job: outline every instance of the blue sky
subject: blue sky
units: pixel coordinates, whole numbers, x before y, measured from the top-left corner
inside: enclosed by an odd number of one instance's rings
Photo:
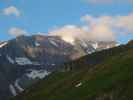
[[[99,2],[95,3],[88,2],[87,0],[1,0],[0,3],[0,11],[1,9],[0,18],[0,40],[7,40],[12,38],[15,37],[8,33],[9,29],[13,28],[11,27],[16,27],[24,30],[31,34],[34,34],[40,32],[46,33],[51,29],[54,27],[60,27],[68,24],[69,25],[81,25],[83,24],[80,20],[81,17],[87,14],[93,16],[104,16],[102,15],[114,16],[119,15],[124,16],[129,14],[133,12],[133,3],[123,2],[119,3],[121,2],[103,3]],[[2,12],[2,10],[11,6],[15,7],[21,13],[19,14],[21,15],[17,16],[14,14],[9,14],[7,15]],[[133,39],[133,32],[132,34],[124,35],[120,35],[118,38],[118,40],[122,42],[126,42],[130,39]]]

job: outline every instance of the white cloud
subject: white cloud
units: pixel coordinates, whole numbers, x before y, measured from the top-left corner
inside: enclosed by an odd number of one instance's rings
[[[65,25],[65,26],[54,29],[49,32],[50,35],[54,35],[61,36],[63,40],[64,40],[73,44],[75,38],[79,38],[79,35],[81,38],[83,33],[84,35],[85,31],[83,29],[75,25]]]
[[[133,19],[132,21],[133,17],[133,15],[131,12],[131,14],[123,16],[101,16],[95,17],[88,15],[83,16],[81,19],[83,21],[87,23],[87,25],[93,29],[92,27],[96,28],[97,26],[102,25],[100,26],[105,26],[106,28],[107,30],[107,28],[113,31],[113,32],[117,32],[116,31],[120,33],[121,32],[128,33],[132,33],[133,31]]]
[[[133,13],[131,14],[130,14],[127,16],[117,16],[115,19],[117,23],[116,22],[116,27],[121,29],[125,29],[126,31],[126,33],[133,33]]]
[[[54,29],[49,32],[51,36],[52,35],[57,35],[62,37],[62,38],[68,42],[73,43],[76,37],[77,38],[81,39],[81,38],[90,40],[101,41],[112,41],[116,40],[117,36],[120,34],[126,34],[133,33],[133,14],[128,14],[130,15],[122,16],[101,16],[93,17],[95,16],[86,15],[81,17],[81,21],[85,24],[81,26],[71,25],[65,25],[65,26]]]
[[[133,33],[133,15],[132,13],[124,16],[117,16],[119,15],[113,16],[100,16],[96,17],[88,15],[83,16],[81,19],[82,21],[86,23],[86,27],[88,27],[89,31],[94,38],[94,39],[103,40],[115,40],[117,37],[117,35],[122,34],[126,34]]]
[[[20,12],[16,7],[12,6],[11,6],[9,7],[8,7],[4,9],[3,10],[3,14],[8,15],[14,15],[18,17],[19,15],[20,17]]]
[[[29,33],[24,30],[19,28],[13,27],[9,29],[8,34],[18,37],[17,36],[25,35]]]

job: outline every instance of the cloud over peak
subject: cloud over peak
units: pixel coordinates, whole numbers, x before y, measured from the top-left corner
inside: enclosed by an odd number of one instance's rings
[[[50,31],[49,34],[52,35],[56,35],[62,37],[62,39],[73,44],[75,38],[79,38],[79,36],[82,37],[82,34],[86,33],[85,32],[82,28],[75,25],[64,25],[66,26],[56,28],[56,29]]]
[[[113,16],[100,16],[94,17],[96,16],[86,15],[81,17],[81,22],[85,23],[84,24],[80,26],[74,25],[65,25],[65,26],[54,29],[49,32],[51,35],[55,35],[60,36],[66,41],[72,43],[77,38],[82,39],[86,39],[92,41],[115,41],[120,34],[122,35],[125,34],[129,34],[133,33],[133,15],[132,13],[124,16],[117,16],[119,15]]]

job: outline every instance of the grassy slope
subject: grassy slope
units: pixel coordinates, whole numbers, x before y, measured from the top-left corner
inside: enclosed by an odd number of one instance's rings
[[[110,57],[106,57],[106,59],[101,63],[97,65],[96,65],[91,68],[84,64],[80,69],[70,71],[66,72],[57,72],[52,74],[43,80],[33,87],[32,87],[28,90],[27,90],[22,94],[16,97],[14,100],[132,100],[133,96],[132,94],[133,92],[133,49],[131,48],[114,55]],[[74,86],[81,82],[82,84],[79,88]],[[75,67],[79,66],[74,64],[73,66]],[[79,64],[82,65],[82,64],[83,63]]]

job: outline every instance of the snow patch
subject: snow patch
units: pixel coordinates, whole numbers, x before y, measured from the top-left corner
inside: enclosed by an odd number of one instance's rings
[[[58,47],[58,45],[55,41],[51,40],[50,39],[50,43],[55,46]]]
[[[53,66],[55,66],[55,64],[50,64]]]
[[[75,87],[79,87],[83,84],[81,82],[76,85],[75,86]]]
[[[28,58],[22,57],[19,57],[15,58],[16,63],[20,65],[31,65],[32,63]]]
[[[29,78],[36,79],[37,78],[42,79],[51,73],[45,70],[31,70],[31,72],[29,73],[27,73],[27,75]]]
[[[21,92],[23,92],[25,90],[22,88],[21,87],[19,84],[19,80],[18,79],[14,82],[16,83],[14,84],[17,89]]]
[[[88,46],[82,39],[81,43],[82,42],[83,47],[88,47]]]
[[[8,42],[3,42],[5,43],[0,44],[0,48],[1,48],[8,44]]]
[[[14,86],[11,84],[9,85],[9,89],[14,97],[15,95],[16,97],[17,93]]]
[[[11,64],[14,64],[15,63],[13,59],[9,56],[7,55],[6,57]]]
[[[95,43],[91,45],[94,47],[92,48],[97,49],[98,47],[98,43]]]
[[[89,54],[91,54],[95,52],[95,50],[86,49],[88,50],[85,51]]]
[[[41,45],[37,42],[35,42],[35,46],[39,46]]]

